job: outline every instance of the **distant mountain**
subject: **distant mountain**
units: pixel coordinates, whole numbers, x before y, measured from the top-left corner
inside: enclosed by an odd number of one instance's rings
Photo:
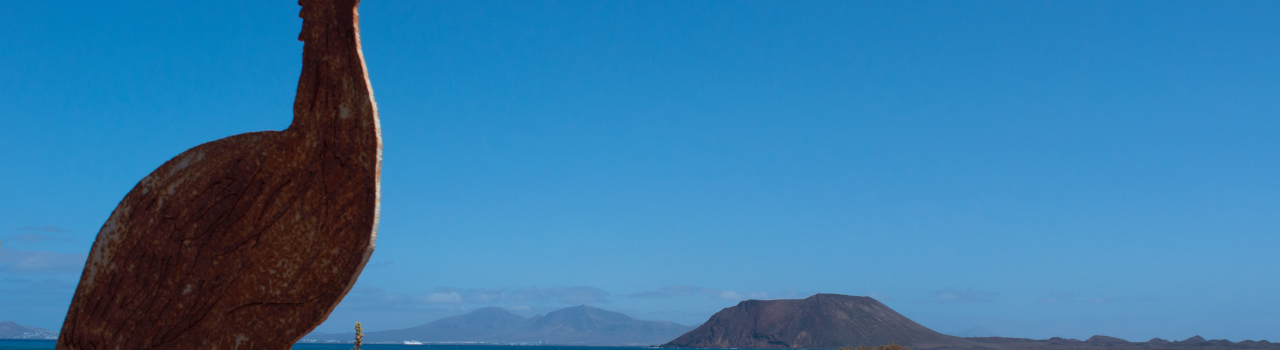
[[[373,332],[367,332],[364,339],[369,342],[398,342],[406,340],[415,340],[429,342],[495,342],[495,339],[507,339],[510,333],[526,323],[528,318],[511,313],[501,308],[495,307],[489,307],[475,310],[467,314],[443,318],[425,325],[404,329]],[[354,338],[354,333],[347,333],[334,340],[350,340]]]
[[[1216,350],[1253,349],[1280,350],[1280,343],[1272,343],[1265,340],[1258,341],[1246,340],[1238,342],[1232,342],[1224,339],[1212,340],[1207,340],[1197,335],[1181,341],[1170,341],[1158,338],[1154,338],[1146,342],[1130,342],[1119,338],[1100,335],[1095,335],[1084,341],[1076,339],[1065,339],[1056,337],[1045,340],[1038,340],[1018,338],[988,337],[978,337],[966,338],[978,343],[984,348],[1003,350],[1155,350]]]
[[[23,326],[13,322],[6,321],[0,323],[0,339],[57,339],[59,332],[33,327]]]
[[[748,300],[720,311],[699,327],[663,345],[667,348],[720,348],[767,349],[772,348],[835,349],[841,347],[878,346],[895,343],[914,349],[1049,350],[1224,350],[1239,349],[1280,350],[1280,343],[1272,343],[1265,340],[1232,342],[1224,339],[1207,340],[1197,335],[1181,341],[1169,341],[1157,338],[1144,342],[1131,342],[1115,337],[1096,335],[1086,340],[1055,338],[1044,340],[983,336],[963,338],[941,334],[915,323],[872,298],[832,294],[818,294],[805,299],[791,300]],[[991,333],[979,326],[963,333]]]
[[[467,314],[444,318],[427,324],[411,328],[365,333],[364,341],[369,343],[388,342],[397,343],[410,339],[430,343],[463,342],[492,343],[529,343],[606,346],[662,344],[693,328],[664,321],[650,321],[638,320],[623,314],[583,305],[559,310],[529,318],[514,314],[497,307],[479,309]],[[303,340],[322,341],[351,341],[354,337],[353,333],[338,334],[317,334],[305,336]]]
[[[833,349],[841,347],[876,346],[894,343],[917,349],[940,348],[982,348],[979,344],[967,339],[938,333],[914,322],[872,298],[833,294],[817,294],[805,299],[775,300],[748,300],[720,311],[699,327],[664,345],[673,348],[786,348]]]
[[[694,328],[664,321],[648,321],[638,320],[623,314],[584,305],[553,311],[544,316],[531,318],[528,326],[524,328],[522,334],[514,339],[526,342],[539,342],[559,344],[608,345],[658,345],[674,338]]]
[[[1113,337],[1101,335],[1094,335],[1083,342],[1088,343],[1097,343],[1101,344],[1122,343],[1129,343],[1128,341],[1120,338]]]

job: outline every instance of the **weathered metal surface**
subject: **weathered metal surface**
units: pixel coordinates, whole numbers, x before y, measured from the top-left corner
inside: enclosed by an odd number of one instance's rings
[[[303,0],[300,17],[305,21],[299,39],[304,41],[303,66],[294,107],[294,119],[289,129],[242,134],[203,144],[177,155],[140,181],[115,209],[96,238],[57,344],[57,349],[286,349],[322,322],[353,285],[374,249],[378,216],[381,151],[379,123],[360,48],[355,0]]]

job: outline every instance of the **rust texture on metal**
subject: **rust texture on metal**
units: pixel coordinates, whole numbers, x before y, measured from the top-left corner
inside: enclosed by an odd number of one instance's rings
[[[286,349],[325,320],[353,285],[373,251],[378,219],[381,142],[377,113],[360,48],[356,0],[302,0],[303,27],[299,39],[305,42],[292,124],[286,130],[245,133],[203,144],[179,154],[142,179],[117,206],[96,238],[57,343],[57,349]]]

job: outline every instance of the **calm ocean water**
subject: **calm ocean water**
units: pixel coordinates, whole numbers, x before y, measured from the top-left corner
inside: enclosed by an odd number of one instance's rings
[[[513,346],[491,345],[411,345],[389,344],[364,344],[361,349],[376,350],[515,350],[600,350],[604,349],[611,350],[651,350],[651,348],[637,347],[586,347],[564,346]],[[0,340],[0,350],[51,350],[55,348],[55,340]],[[352,344],[330,344],[300,343],[293,346],[294,350],[343,350],[352,348]]]

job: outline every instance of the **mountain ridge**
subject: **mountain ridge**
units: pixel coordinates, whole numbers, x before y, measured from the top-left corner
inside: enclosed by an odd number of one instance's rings
[[[899,314],[873,298],[833,294],[816,294],[804,299],[748,300],[717,312],[703,325],[661,346],[672,348],[753,348],[760,349],[783,348],[833,348],[887,345],[892,343],[915,348],[946,347],[957,348],[980,348],[979,344],[967,339],[943,334],[927,328]]]
[[[980,343],[984,348],[999,350],[1116,350],[1215,350],[1242,349],[1255,349],[1280,350],[1280,343],[1274,343],[1264,340],[1257,341],[1245,340],[1238,342],[1232,342],[1224,339],[1206,340],[1198,335],[1190,337],[1181,341],[1169,341],[1158,337],[1145,342],[1132,342],[1119,338],[1101,335],[1095,335],[1086,340],[1067,339],[1056,337],[1043,340],[1020,338],[988,337],[972,337],[967,339]]]
[[[0,339],[57,339],[59,332],[35,327],[25,326],[9,321],[2,321],[0,324]]]
[[[1103,335],[1095,335],[1086,340],[1055,338],[1043,340],[997,337],[959,337],[941,334],[916,323],[872,298],[834,294],[816,294],[804,299],[748,300],[722,310],[695,329],[661,346],[665,348],[726,348],[785,349],[789,348],[826,349],[897,344],[916,349],[1051,350],[1195,350],[1259,349],[1280,350],[1280,343],[1247,340],[1233,343],[1224,339],[1210,340],[1195,336],[1179,341],[1169,341],[1157,338],[1141,343]]]
[[[665,321],[653,321],[639,320],[623,314],[586,305],[560,309],[532,317],[520,316],[498,307],[489,307],[475,310],[470,313],[443,318],[423,325],[408,328],[365,333],[364,341],[371,343],[400,342],[410,340],[432,343],[524,343],[570,345],[647,345],[660,344],[676,337],[693,328]],[[354,338],[354,333],[318,334],[305,336],[303,341],[348,341]]]

